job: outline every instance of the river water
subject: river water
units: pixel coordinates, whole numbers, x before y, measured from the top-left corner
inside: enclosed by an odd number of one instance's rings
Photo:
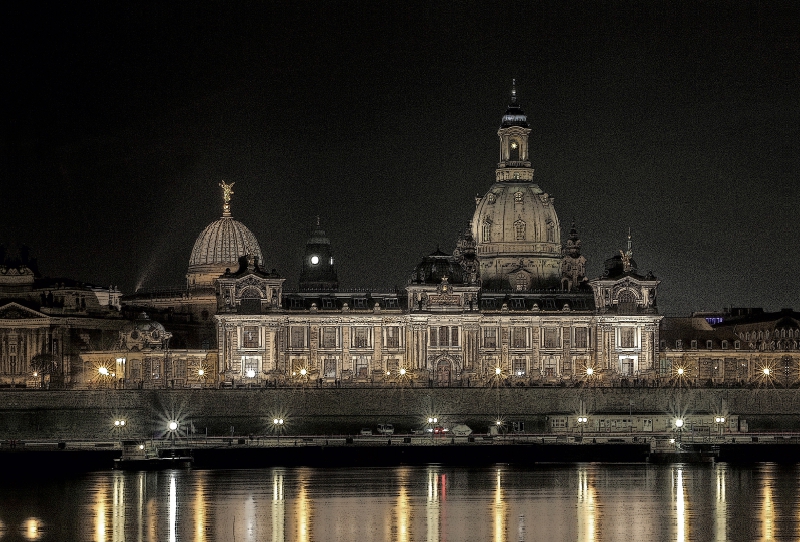
[[[721,463],[700,465],[596,464],[509,466],[461,468],[443,466],[330,469],[306,468],[280,468],[245,470],[182,470],[134,473],[104,471],[58,478],[0,481],[0,540],[117,541],[398,541],[671,540],[800,540],[800,466],[769,464],[738,466]]]

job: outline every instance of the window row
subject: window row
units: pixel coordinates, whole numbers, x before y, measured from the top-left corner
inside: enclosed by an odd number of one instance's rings
[[[337,326],[324,326],[319,328],[319,347],[325,349],[341,348],[343,339],[342,334],[342,328]],[[373,348],[374,335],[372,326],[356,326],[350,328],[350,348]],[[400,348],[402,344],[402,334],[400,326],[384,326],[382,330],[382,345],[386,348]],[[308,339],[309,329],[305,326],[291,326],[289,332],[289,343],[291,348],[300,349],[308,347]]]
[[[683,349],[684,345],[684,341],[680,339],[676,340],[675,348],[679,350]],[[690,348],[694,350],[698,349],[698,340],[690,340]],[[725,350],[729,348],[729,341],[723,339],[720,344],[721,344],[721,349]],[[713,349],[713,340],[706,340],[705,347],[709,350]],[[734,349],[740,349],[741,344],[738,340],[734,342]],[[662,350],[666,350],[666,341],[662,340],[660,344]]]
[[[553,349],[562,347],[562,328],[558,327],[543,327],[540,336],[540,348]],[[510,327],[509,334],[509,343],[511,348],[520,349],[529,348],[530,342],[530,329],[522,326]],[[579,349],[585,349],[589,347],[590,341],[590,329],[586,327],[569,328],[569,330],[572,348]],[[498,342],[498,328],[484,328],[483,333],[483,346],[486,348],[497,348]]]

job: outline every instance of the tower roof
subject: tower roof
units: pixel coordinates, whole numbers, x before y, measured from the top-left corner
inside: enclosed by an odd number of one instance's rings
[[[501,128],[505,128],[513,126],[517,126],[525,128],[529,128],[526,115],[517,101],[516,86],[516,81],[512,79],[511,102],[508,106],[506,111],[502,118],[501,124]]]

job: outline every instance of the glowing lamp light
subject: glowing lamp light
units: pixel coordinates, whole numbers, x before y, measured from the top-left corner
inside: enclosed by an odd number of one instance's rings
[[[387,370],[386,375],[389,376],[390,375],[390,371]]]
[[[588,367],[586,370],[586,374],[589,376],[591,376],[592,375],[594,371],[592,367]]]
[[[313,265],[317,265],[319,262],[319,257],[315,255],[316,256],[312,256],[311,261],[311,262]]]
[[[669,440],[670,444],[674,444],[675,443],[675,439],[673,438]]]
[[[282,425],[284,424],[284,420],[281,418],[274,418],[273,421],[273,425],[275,426]]]
[[[501,420],[498,420],[495,422],[496,426],[501,426],[502,424]]]
[[[577,420],[578,422],[579,423],[584,424],[588,422],[588,418],[584,416],[579,416]]]
[[[725,423],[725,417],[721,416],[717,416],[716,418],[715,416],[715,422],[718,423]]]
[[[499,367],[496,367],[495,369],[495,373],[496,375],[500,375],[502,371],[503,370]]]
[[[255,377],[255,370],[251,369],[248,369],[246,372],[246,376],[249,378],[251,378]]]
[[[399,372],[401,376],[404,376],[406,374],[406,370],[403,368],[401,368]]]
[[[100,367],[98,370],[99,374],[100,374],[104,376],[109,376],[109,372],[108,368],[104,367]]]
[[[683,375],[684,374],[684,370],[683,368],[679,368],[677,371],[678,376],[679,375]]]
[[[144,444],[141,444],[137,447],[141,450],[143,450],[145,448]]]
[[[765,376],[769,376],[770,374],[770,370],[769,368],[765,368],[764,367],[763,372]]]
[[[684,420],[680,419],[676,419],[678,420],[675,420],[675,425],[678,429],[682,428],[684,424]]]
[[[204,376],[205,372],[203,369],[199,369],[198,372],[198,376]]]
[[[39,376],[38,375],[38,374],[35,370],[33,373],[34,378],[35,377]]]
[[[302,376],[306,376],[307,374],[307,370],[304,368],[300,370],[301,377]]]
[[[178,426],[178,423],[175,421],[170,421],[168,425],[168,427],[170,431],[174,431],[177,430]]]

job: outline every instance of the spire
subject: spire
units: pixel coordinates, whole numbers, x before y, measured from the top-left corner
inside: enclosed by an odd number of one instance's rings
[[[629,226],[628,237],[627,246],[627,250],[629,254],[632,254],[631,247],[631,230]]]
[[[232,187],[234,186],[235,182],[229,184],[222,180],[219,185],[223,190],[223,217],[231,217],[230,208],[230,204],[231,196],[234,192],[233,193]]]
[[[512,79],[511,101],[512,104],[516,104],[517,100],[516,93],[516,80]]]
[[[511,102],[508,106],[505,114],[502,119],[501,125],[501,129],[513,126],[519,126],[524,128],[528,128],[527,118],[524,112],[518,104],[516,86],[516,79],[512,79]]]

